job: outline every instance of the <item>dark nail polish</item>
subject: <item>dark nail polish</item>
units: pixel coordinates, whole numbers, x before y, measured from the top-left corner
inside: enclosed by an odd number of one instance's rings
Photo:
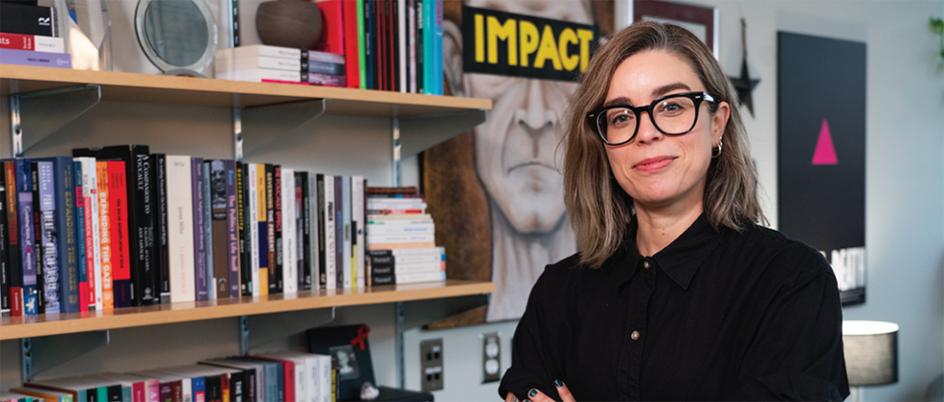
[[[536,389],[532,389],[531,391],[530,389],[529,395],[530,397],[534,397],[537,396],[538,391]]]
[[[561,380],[557,379],[556,381],[555,379],[555,385],[558,387],[563,387],[564,384],[563,383]]]

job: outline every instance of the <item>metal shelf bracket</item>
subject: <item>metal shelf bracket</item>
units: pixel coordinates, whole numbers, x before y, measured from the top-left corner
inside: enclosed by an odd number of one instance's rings
[[[21,377],[23,382],[30,382],[36,375],[82,356],[98,348],[108,345],[110,341],[110,334],[108,330],[99,330],[72,334],[56,335],[21,339],[22,368]],[[43,353],[32,354],[33,348]]]
[[[101,90],[99,85],[91,84],[10,95],[11,130],[12,136],[11,148],[13,157],[22,156],[25,152],[89,110],[101,101]]]
[[[323,115],[327,99],[317,99],[281,104],[241,108],[234,108],[233,112],[234,144],[234,151],[235,159],[239,161],[263,149],[276,141],[283,136]]]
[[[485,121],[486,115],[486,110],[464,110],[464,111],[436,114],[430,114],[399,117],[397,130],[401,133],[399,158],[408,159],[429,148],[447,140],[457,135],[468,131]]]

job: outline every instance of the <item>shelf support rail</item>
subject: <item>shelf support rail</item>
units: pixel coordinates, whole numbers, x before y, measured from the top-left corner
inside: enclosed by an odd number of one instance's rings
[[[94,350],[109,344],[110,340],[109,330],[98,330],[85,332],[21,339],[21,377],[23,382],[33,381],[34,376],[82,356]],[[42,352],[34,356],[32,352],[33,348]]]
[[[234,150],[234,158],[238,161],[242,161],[245,157],[257,152],[274,143],[287,134],[323,115],[325,111],[327,98],[318,99],[263,106],[240,108],[233,108]]]
[[[101,99],[101,90],[99,85],[93,84],[87,84],[70,87],[46,90],[10,95],[11,137],[11,152],[13,157],[22,156],[25,152],[86,112],[99,103]]]

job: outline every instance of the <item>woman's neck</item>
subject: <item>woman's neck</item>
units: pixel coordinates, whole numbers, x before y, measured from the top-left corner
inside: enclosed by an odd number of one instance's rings
[[[636,217],[638,225],[635,244],[641,256],[652,256],[666,247],[685,232],[691,225],[703,213],[703,206],[700,202],[689,207],[683,208],[647,208],[636,204]]]

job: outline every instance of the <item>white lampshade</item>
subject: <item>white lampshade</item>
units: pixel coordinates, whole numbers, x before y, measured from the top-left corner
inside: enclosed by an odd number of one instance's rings
[[[898,382],[897,335],[899,326],[893,323],[874,321],[843,321],[843,334],[844,352],[849,384],[853,386],[867,386],[888,384]]]

